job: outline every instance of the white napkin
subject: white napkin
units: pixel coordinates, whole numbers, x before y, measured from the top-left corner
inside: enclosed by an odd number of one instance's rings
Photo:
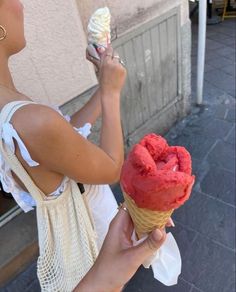
[[[164,243],[158,251],[154,253],[151,257],[144,262],[143,265],[145,268],[149,268],[151,264],[151,266],[154,274],[154,278],[158,280],[165,285],[168,286],[176,285],[178,282],[178,278],[181,272],[182,262],[180,252],[177,244],[172,234],[168,232],[166,239]],[[136,239],[135,230],[132,235],[132,240],[134,245],[137,245],[144,241],[147,237],[147,236],[139,240]]]

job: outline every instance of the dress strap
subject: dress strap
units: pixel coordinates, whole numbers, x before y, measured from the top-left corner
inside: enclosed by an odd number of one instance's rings
[[[30,104],[37,104],[36,102],[30,101],[26,101],[22,100],[24,101],[16,101],[10,102],[3,106],[3,107],[0,113],[1,121],[2,123],[6,123],[10,121],[13,115],[17,110],[25,105]]]
[[[20,162],[15,154],[4,142],[2,138],[2,132],[3,124],[10,121],[10,120],[12,116],[15,112],[16,110],[25,105],[34,103],[35,102],[27,101],[18,101],[14,102],[11,102],[5,105],[2,109],[0,115],[0,151],[6,161],[11,169],[19,178],[24,184],[36,202],[40,202],[41,201],[45,198],[47,197],[36,185],[25,169]]]

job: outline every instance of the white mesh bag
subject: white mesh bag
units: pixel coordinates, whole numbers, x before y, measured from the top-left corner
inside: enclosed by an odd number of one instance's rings
[[[37,205],[36,211],[37,213],[38,238],[39,242],[39,255],[37,269],[38,278],[43,292],[71,292],[92,266],[96,258],[98,253],[94,229],[92,220],[84,198],[81,194],[76,182],[70,180],[65,190],[60,196],[50,201],[43,192],[37,187],[16,156],[5,144],[1,135],[0,140],[0,150],[2,154],[14,173],[19,177],[35,200]],[[16,110],[22,106],[32,103],[27,101],[18,101],[7,104],[2,110],[0,116],[0,133],[2,133],[2,124],[9,121]]]

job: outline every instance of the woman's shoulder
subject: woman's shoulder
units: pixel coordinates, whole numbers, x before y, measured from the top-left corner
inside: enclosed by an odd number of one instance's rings
[[[30,103],[18,109],[13,116],[11,120],[11,123],[20,136],[26,140],[26,141],[33,140],[37,141],[37,143],[44,143],[45,139],[53,138],[54,135],[58,134],[58,130],[62,131],[66,131],[69,125],[61,113],[50,106],[44,104],[34,103]]]
[[[33,103],[28,103],[27,106],[23,106],[18,109],[14,114],[14,115],[11,120],[11,123],[23,129],[27,129],[40,130],[42,129],[45,130],[51,126],[49,125],[51,125],[61,120],[65,120],[59,110],[54,107],[48,105],[36,103],[31,102]],[[47,126],[49,127],[44,127]]]

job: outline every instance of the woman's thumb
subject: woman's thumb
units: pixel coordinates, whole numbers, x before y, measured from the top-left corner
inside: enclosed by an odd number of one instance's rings
[[[137,257],[141,260],[143,259],[143,261],[157,251],[161,246],[164,242],[166,238],[166,234],[164,230],[156,229],[149,234],[149,235],[142,243],[135,247],[136,253],[137,253]]]

